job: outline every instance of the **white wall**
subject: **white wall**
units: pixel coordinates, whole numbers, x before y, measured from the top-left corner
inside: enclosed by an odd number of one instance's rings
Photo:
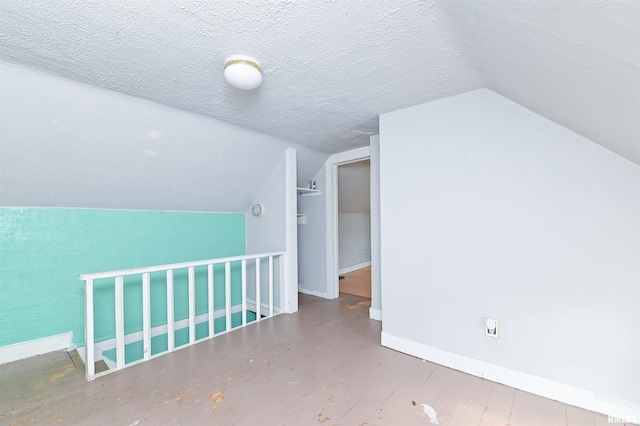
[[[327,277],[326,268],[327,260],[326,227],[326,189],[325,185],[326,167],[323,167],[314,178],[317,183],[317,189],[321,191],[323,195],[308,197],[298,196],[297,201],[298,213],[306,214],[306,224],[298,225],[298,272],[299,290],[302,292],[327,298]]]
[[[251,254],[283,250],[287,249],[285,236],[286,224],[285,197],[286,193],[285,170],[285,158],[284,153],[268,178],[263,182],[255,182],[261,188],[246,212],[247,253]],[[252,206],[256,203],[263,204],[263,214],[259,217],[255,217],[252,213]]]
[[[297,244],[296,211],[295,206],[287,199],[295,196],[296,176],[296,151],[292,148],[288,148],[264,184],[246,212],[247,254],[254,254],[281,251],[287,251],[289,258],[288,266],[282,265],[278,262],[274,262],[274,282],[281,282],[279,278],[283,272],[281,268],[285,267],[290,269],[286,279],[292,279],[288,276],[293,274],[293,280],[290,284],[293,288],[293,294],[285,295],[285,292],[291,290],[282,286],[279,291],[274,291],[274,307],[281,311],[293,312],[297,311]],[[261,264],[261,300],[263,304],[267,303],[268,287],[268,262],[265,258]],[[250,263],[247,267],[247,296],[255,301],[255,263]],[[259,202],[263,207],[262,215],[257,217],[252,214],[252,206]]]
[[[365,213],[338,213],[338,243],[339,247],[338,266],[342,274],[347,269],[354,266],[369,263],[371,262],[371,214],[367,212]]]
[[[286,212],[285,197],[286,193],[285,170],[285,156],[283,155],[269,177],[263,184],[259,192],[246,212],[247,254],[253,254],[280,251],[286,251]],[[249,262],[247,266],[247,296],[252,300],[256,300],[255,287],[255,262]],[[261,263],[261,302],[265,303],[268,299],[264,296],[268,295],[268,262],[264,259]],[[283,307],[283,303],[279,296],[285,288],[281,288],[281,292],[274,291],[274,306],[280,311]],[[252,213],[252,207],[256,202],[263,205],[263,214],[259,217],[255,217]],[[280,270],[276,267],[277,273],[275,283],[279,282]]]
[[[640,267],[640,167],[594,143],[490,91],[482,89],[380,116],[380,166],[382,293],[384,304],[383,343],[401,350],[559,400],[603,412],[614,410],[637,413],[640,402]],[[501,326],[499,340],[483,336],[483,317],[495,317]]]

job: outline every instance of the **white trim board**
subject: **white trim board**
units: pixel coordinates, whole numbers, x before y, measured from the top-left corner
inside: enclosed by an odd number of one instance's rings
[[[372,135],[370,138],[370,207],[371,241],[370,249],[371,259],[371,303],[370,318],[382,321],[382,306],[381,293],[382,289],[381,280],[381,237],[380,214],[381,203],[380,202],[380,139],[379,135]]]
[[[339,269],[338,273],[341,275],[344,274],[368,267],[372,265],[372,261],[369,261],[365,262],[350,266]]]
[[[368,146],[332,155],[325,164],[326,174],[325,178],[326,194],[326,204],[325,208],[326,222],[326,263],[327,294],[326,298],[333,299],[339,297],[339,291],[338,226],[338,166],[368,159],[375,163],[379,160],[379,137],[375,136],[370,141],[374,147]],[[370,180],[371,190],[371,237],[372,295],[371,302],[375,309],[370,311],[370,318],[381,321],[382,311],[380,296],[380,282],[379,271],[380,267],[379,246],[380,237],[379,218],[379,165],[373,164],[371,170]],[[375,158],[371,159],[373,150]]]
[[[366,147],[359,148],[332,155],[325,164],[326,172],[325,180],[326,196],[325,214],[326,216],[326,236],[325,234],[326,248],[327,298],[334,299],[339,296],[339,288],[338,271],[339,267],[338,250],[338,166],[368,159],[370,158],[370,149],[367,145]]]
[[[297,153],[295,149],[291,148],[287,148],[285,152],[285,213],[286,217],[285,236],[285,246],[286,254],[282,259],[282,269],[284,272],[284,298],[283,311],[287,313],[294,313],[298,311],[298,239],[297,228],[298,224],[297,217]]]
[[[383,331],[381,335],[381,342],[383,346],[447,367],[469,374],[499,383],[567,404],[615,417],[630,418],[640,418],[640,410],[637,404],[585,390],[537,376],[478,360],[455,354],[388,334]]]
[[[368,146],[358,148],[331,155],[327,161],[328,164],[346,164],[363,160],[370,158],[370,147]]]
[[[0,347],[0,364],[7,363],[59,350],[66,350],[73,346],[72,341],[73,333],[71,332],[61,334],[47,337]]]
[[[376,320],[378,321],[382,321],[382,310],[371,307],[369,309],[369,315],[370,319]]]
[[[328,294],[306,289],[299,285],[298,290],[299,292],[305,294],[322,298],[329,299]]]

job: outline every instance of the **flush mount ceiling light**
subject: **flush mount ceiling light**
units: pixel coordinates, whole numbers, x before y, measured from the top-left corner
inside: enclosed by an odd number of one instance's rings
[[[246,55],[233,55],[225,59],[225,66],[224,75],[225,79],[230,85],[239,89],[248,90],[257,88],[262,83],[262,70],[258,62],[253,58]]]

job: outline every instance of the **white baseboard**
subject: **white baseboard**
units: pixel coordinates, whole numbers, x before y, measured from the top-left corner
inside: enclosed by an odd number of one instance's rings
[[[448,352],[404,339],[382,332],[381,341],[383,346],[460,371],[522,390],[564,403],[600,413],[617,418],[631,418],[640,419],[640,408],[638,404],[599,394],[526,373]]]
[[[0,364],[7,363],[54,351],[65,350],[72,347],[72,332],[62,334],[10,345],[0,347]]]
[[[370,307],[369,312],[370,319],[381,321],[382,321],[382,311],[379,309],[375,309],[377,308]]]
[[[256,303],[256,301],[252,299],[248,298],[247,299],[247,310],[254,311],[252,312],[257,312]],[[269,306],[268,303],[261,301],[260,305],[261,309],[261,315],[263,315],[268,314],[269,310]],[[274,306],[274,315],[276,315],[282,312],[278,307]],[[221,317],[225,315],[222,309]],[[242,310],[240,305],[239,304],[240,308],[238,311]],[[234,307],[232,309],[232,313],[233,312]]]
[[[340,275],[355,271],[361,269],[371,266],[371,261],[366,261],[368,262],[365,262],[350,266],[342,268],[341,267],[338,271]]]
[[[330,299],[327,293],[323,293],[311,290],[306,289],[300,286],[299,285],[298,290],[299,292],[305,294],[313,296],[320,297],[326,299]]]

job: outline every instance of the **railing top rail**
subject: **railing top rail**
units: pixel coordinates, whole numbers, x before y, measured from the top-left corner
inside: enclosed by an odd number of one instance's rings
[[[284,255],[286,251],[278,251],[265,253],[242,255],[229,257],[178,263],[152,266],[119,270],[95,273],[83,274],[79,275],[79,280],[84,281],[90,279],[111,278],[121,276],[163,271],[177,269],[215,264],[266,257]]]

